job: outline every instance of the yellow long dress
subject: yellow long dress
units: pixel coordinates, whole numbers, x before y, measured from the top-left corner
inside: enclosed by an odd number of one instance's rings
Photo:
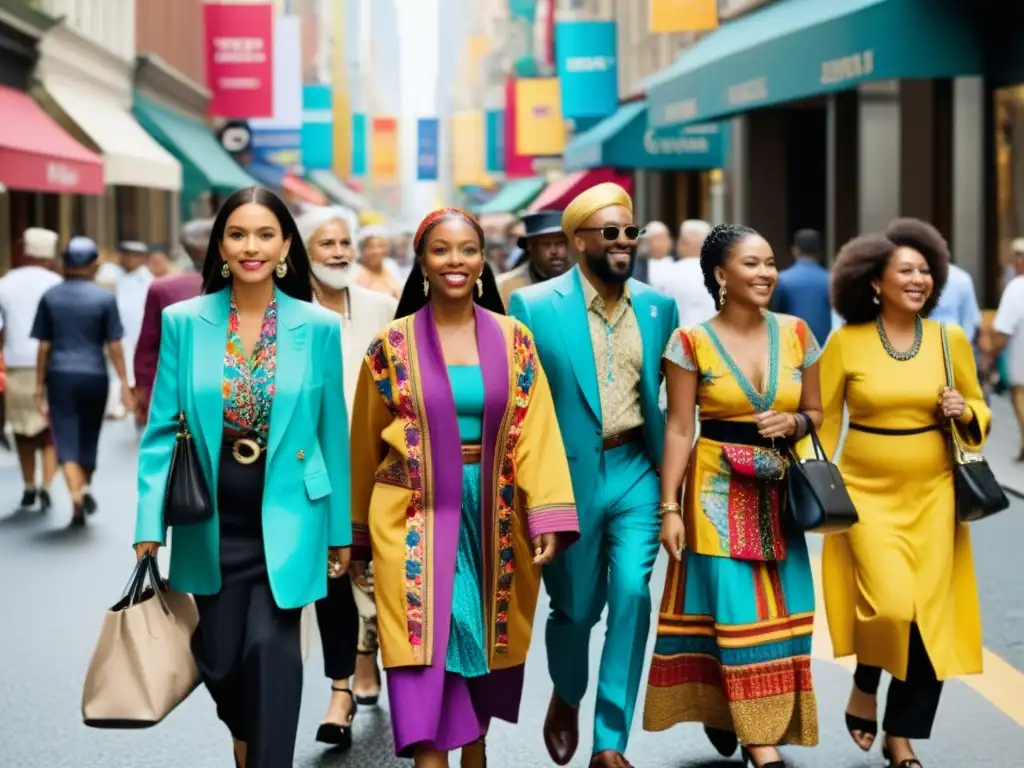
[[[911,622],[916,622],[939,680],[982,671],[982,644],[980,612],[968,525],[956,522],[952,468],[946,433],[938,429],[911,434],[883,435],[849,429],[838,464],[861,521],[846,533],[826,536],[823,551],[823,587],[829,628],[836,658],[855,654],[860,663],[883,668],[898,679],[905,679]],[[827,454],[833,457],[841,432],[845,403],[851,424],[886,430],[919,430],[938,423],[937,407],[945,376],[939,323],[924,320],[921,348],[913,359],[898,362],[885,351],[874,323],[840,327],[829,339],[820,361],[824,420],[820,435]],[[968,427],[957,427],[966,446],[980,450],[989,429],[990,415],[979,385],[972,348],[961,328],[950,325],[947,330],[956,386],[977,419]]]

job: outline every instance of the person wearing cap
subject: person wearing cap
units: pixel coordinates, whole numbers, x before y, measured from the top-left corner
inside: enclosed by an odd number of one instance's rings
[[[356,284],[364,288],[382,293],[397,300],[401,297],[402,286],[396,278],[387,268],[386,262],[390,246],[388,230],[381,224],[372,224],[359,229],[359,263],[360,269],[356,279]]]
[[[590,633],[608,604],[607,628],[598,677],[591,765],[603,768],[629,768],[624,756],[638,694],[651,616],[650,577],[659,547],[659,469],[663,453],[664,421],[659,405],[662,354],[679,322],[675,301],[632,278],[640,233],[628,192],[612,182],[585,189],[564,211],[561,227],[580,256],[578,264],[562,276],[513,292],[508,311],[532,331],[542,367],[547,372],[571,472],[580,525],[580,540],[544,569],[545,584],[551,600],[546,636],[549,670],[554,686],[544,726],[544,742],[557,765],[569,764],[579,743],[579,706],[588,686]]]
[[[96,468],[98,443],[109,388],[105,351],[118,377],[125,408],[131,410],[134,406],[121,342],[123,330],[115,296],[94,282],[99,256],[97,245],[87,237],[75,237],[68,243],[63,255],[65,281],[44,292],[35,316],[31,336],[39,342],[36,370],[36,405],[41,413],[48,414],[59,461],[73,502],[72,528],[85,526],[86,515],[96,512],[97,504],[91,492],[91,481]]]
[[[35,408],[35,369],[39,344],[31,335],[32,323],[43,295],[52,287],[62,282],[57,263],[58,233],[46,229],[30,228],[24,232],[23,245],[25,264],[12,270],[0,278],[0,334],[7,379],[5,395],[6,415],[11,425],[25,488],[20,503],[20,509],[34,508],[38,501],[40,511],[46,512],[51,506],[49,487],[57,470],[57,460],[46,418]],[[37,480],[37,457],[42,454],[41,485]],[[0,417],[0,432],[3,428],[3,421]]]
[[[499,276],[497,282],[502,301],[507,308],[512,291],[553,278],[565,273],[572,266],[568,256],[568,239],[562,230],[561,221],[561,211],[540,211],[524,215],[523,220],[526,233],[518,238],[517,244],[527,255],[526,261],[514,269]]]
[[[190,259],[189,264],[181,273],[156,279],[150,285],[147,292],[139,335],[133,361],[133,370],[135,382],[136,422],[142,426],[147,420],[151,392],[155,379],[161,339],[162,313],[166,307],[200,295],[202,285],[201,268],[207,251],[214,220],[208,218],[189,221],[181,228],[180,243]]]

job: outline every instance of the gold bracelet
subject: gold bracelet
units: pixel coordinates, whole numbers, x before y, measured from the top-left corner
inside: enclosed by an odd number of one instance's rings
[[[663,516],[668,513],[677,513],[681,514],[681,506],[677,503],[663,503],[660,504],[659,516]]]

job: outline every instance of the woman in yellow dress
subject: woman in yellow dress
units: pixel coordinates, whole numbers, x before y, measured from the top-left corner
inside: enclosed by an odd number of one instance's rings
[[[981,671],[982,648],[980,614],[968,526],[956,523],[953,474],[945,427],[952,418],[966,446],[980,450],[989,427],[990,413],[983,399],[970,342],[958,326],[946,328],[956,389],[946,388],[940,324],[923,318],[935,307],[948,275],[949,252],[945,241],[933,227],[916,219],[895,220],[884,234],[859,237],[843,247],[834,266],[832,282],[834,308],[847,324],[832,333],[820,362],[824,418],[820,436],[826,452],[832,457],[839,441],[845,404],[850,422],[839,465],[861,521],[846,533],[826,536],[823,555],[823,584],[830,632],[837,657],[856,655],[858,663],[846,717],[851,736],[862,749],[869,751],[877,735],[876,693],[882,668],[892,675],[883,725],[885,757],[897,768],[920,767],[909,740],[929,738],[944,679]]]
[[[778,276],[771,247],[754,230],[724,225],[713,229],[701,247],[701,265],[707,287],[720,313],[705,324],[676,331],[664,354],[669,406],[661,480],[662,541],[671,556],[660,612],[644,715],[644,729],[661,731],[681,722],[700,722],[719,753],[729,757],[742,742],[744,760],[759,768],[784,768],[776,744],[816,745],[817,719],[810,665],[815,593],[804,535],[784,530],[780,514],[785,463],[782,453],[786,440],[801,437],[821,416],[817,364],[820,349],[804,320],[766,311]],[[695,407],[700,406],[700,436],[695,446]],[[678,502],[685,479],[682,509]]]

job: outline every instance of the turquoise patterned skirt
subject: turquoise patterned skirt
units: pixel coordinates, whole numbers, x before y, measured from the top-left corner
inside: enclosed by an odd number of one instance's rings
[[[462,501],[456,565],[453,585],[450,633],[445,664],[446,670],[466,678],[479,677],[489,673],[485,649],[484,613],[481,593],[482,573],[481,514],[481,464],[463,465]]]

